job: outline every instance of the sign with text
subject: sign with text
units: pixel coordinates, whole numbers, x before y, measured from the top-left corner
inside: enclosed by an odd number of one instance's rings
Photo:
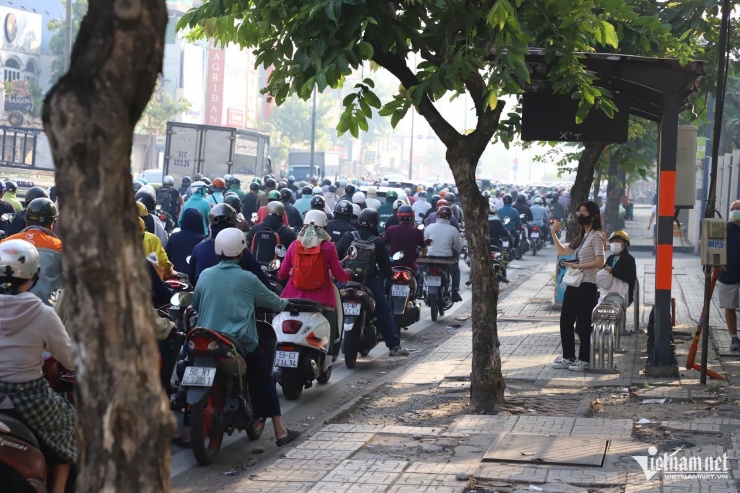
[[[225,51],[221,49],[210,48],[208,52],[208,75],[206,93],[206,123],[210,125],[221,125],[223,114],[223,95],[225,67]]]

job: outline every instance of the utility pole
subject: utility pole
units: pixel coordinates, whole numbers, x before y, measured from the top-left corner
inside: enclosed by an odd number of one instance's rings
[[[64,69],[65,73],[69,71],[71,61],[72,37],[72,0],[66,0],[66,21],[65,34],[64,57]]]

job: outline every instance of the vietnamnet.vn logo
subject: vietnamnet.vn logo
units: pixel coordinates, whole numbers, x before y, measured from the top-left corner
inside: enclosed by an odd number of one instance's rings
[[[726,452],[719,456],[692,456],[678,455],[683,446],[670,454],[665,453],[661,456],[657,455],[658,451],[654,445],[648,448],[648,456],[632,456],[642,469],[648,481],[661,471],[664,478],[683,479],[730,479],[728,460]]]

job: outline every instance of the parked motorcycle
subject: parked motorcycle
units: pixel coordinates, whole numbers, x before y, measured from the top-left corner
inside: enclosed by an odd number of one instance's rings
[[[401,327],[405,330],[414,323],[419,321],[420,317],[420,308],[416,301],[417,285],[416,274],[413,269],[403,266],[392,266],[393,273],[392,282],[389,287],[388,292],[389,303],[393,311],[395,326]],[[399,251],[390,258],[395,261],[403,258],[404,254]]]
[[[458,262],[452,259],[428,257],[417,258],[417,263],[422,264],[423,286],[423,295],[425,302],[431,309],[431,320],[436,321],[438,316],[444,316],[445,311],[452,307],[454,302],[452,298],[450,287],[451,283],[451,276],[448,270],[448,266],[454,265]]]

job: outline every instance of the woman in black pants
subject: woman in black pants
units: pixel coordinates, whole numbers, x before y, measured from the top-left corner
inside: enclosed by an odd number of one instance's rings
[[[600,210],[596,203],[590,201],[580,204],[577,209],[576,217],[580,227],[580,234],[565,247],[560,241],[558,235],[563,226],[559,221],[553,225],[553,236],[556,248],[560,255],[575,254],[577,260],[563,262],[564,266],[578,268],[584,272],[579,287],[570,286],[566,288],[562,305],[560,321],[561,342],[563,350],[563,356],[557,359],[551,366],[556,369],[568,369],[574,371],[583,371],[588,368],[590,355],[590,338],[592,330],[591,314],[597,303],[596,271],[604,266],[605,235],[602,229]],[[580,341],[579,353],[577,359],[575,353],[575,342],[574,325]]]

